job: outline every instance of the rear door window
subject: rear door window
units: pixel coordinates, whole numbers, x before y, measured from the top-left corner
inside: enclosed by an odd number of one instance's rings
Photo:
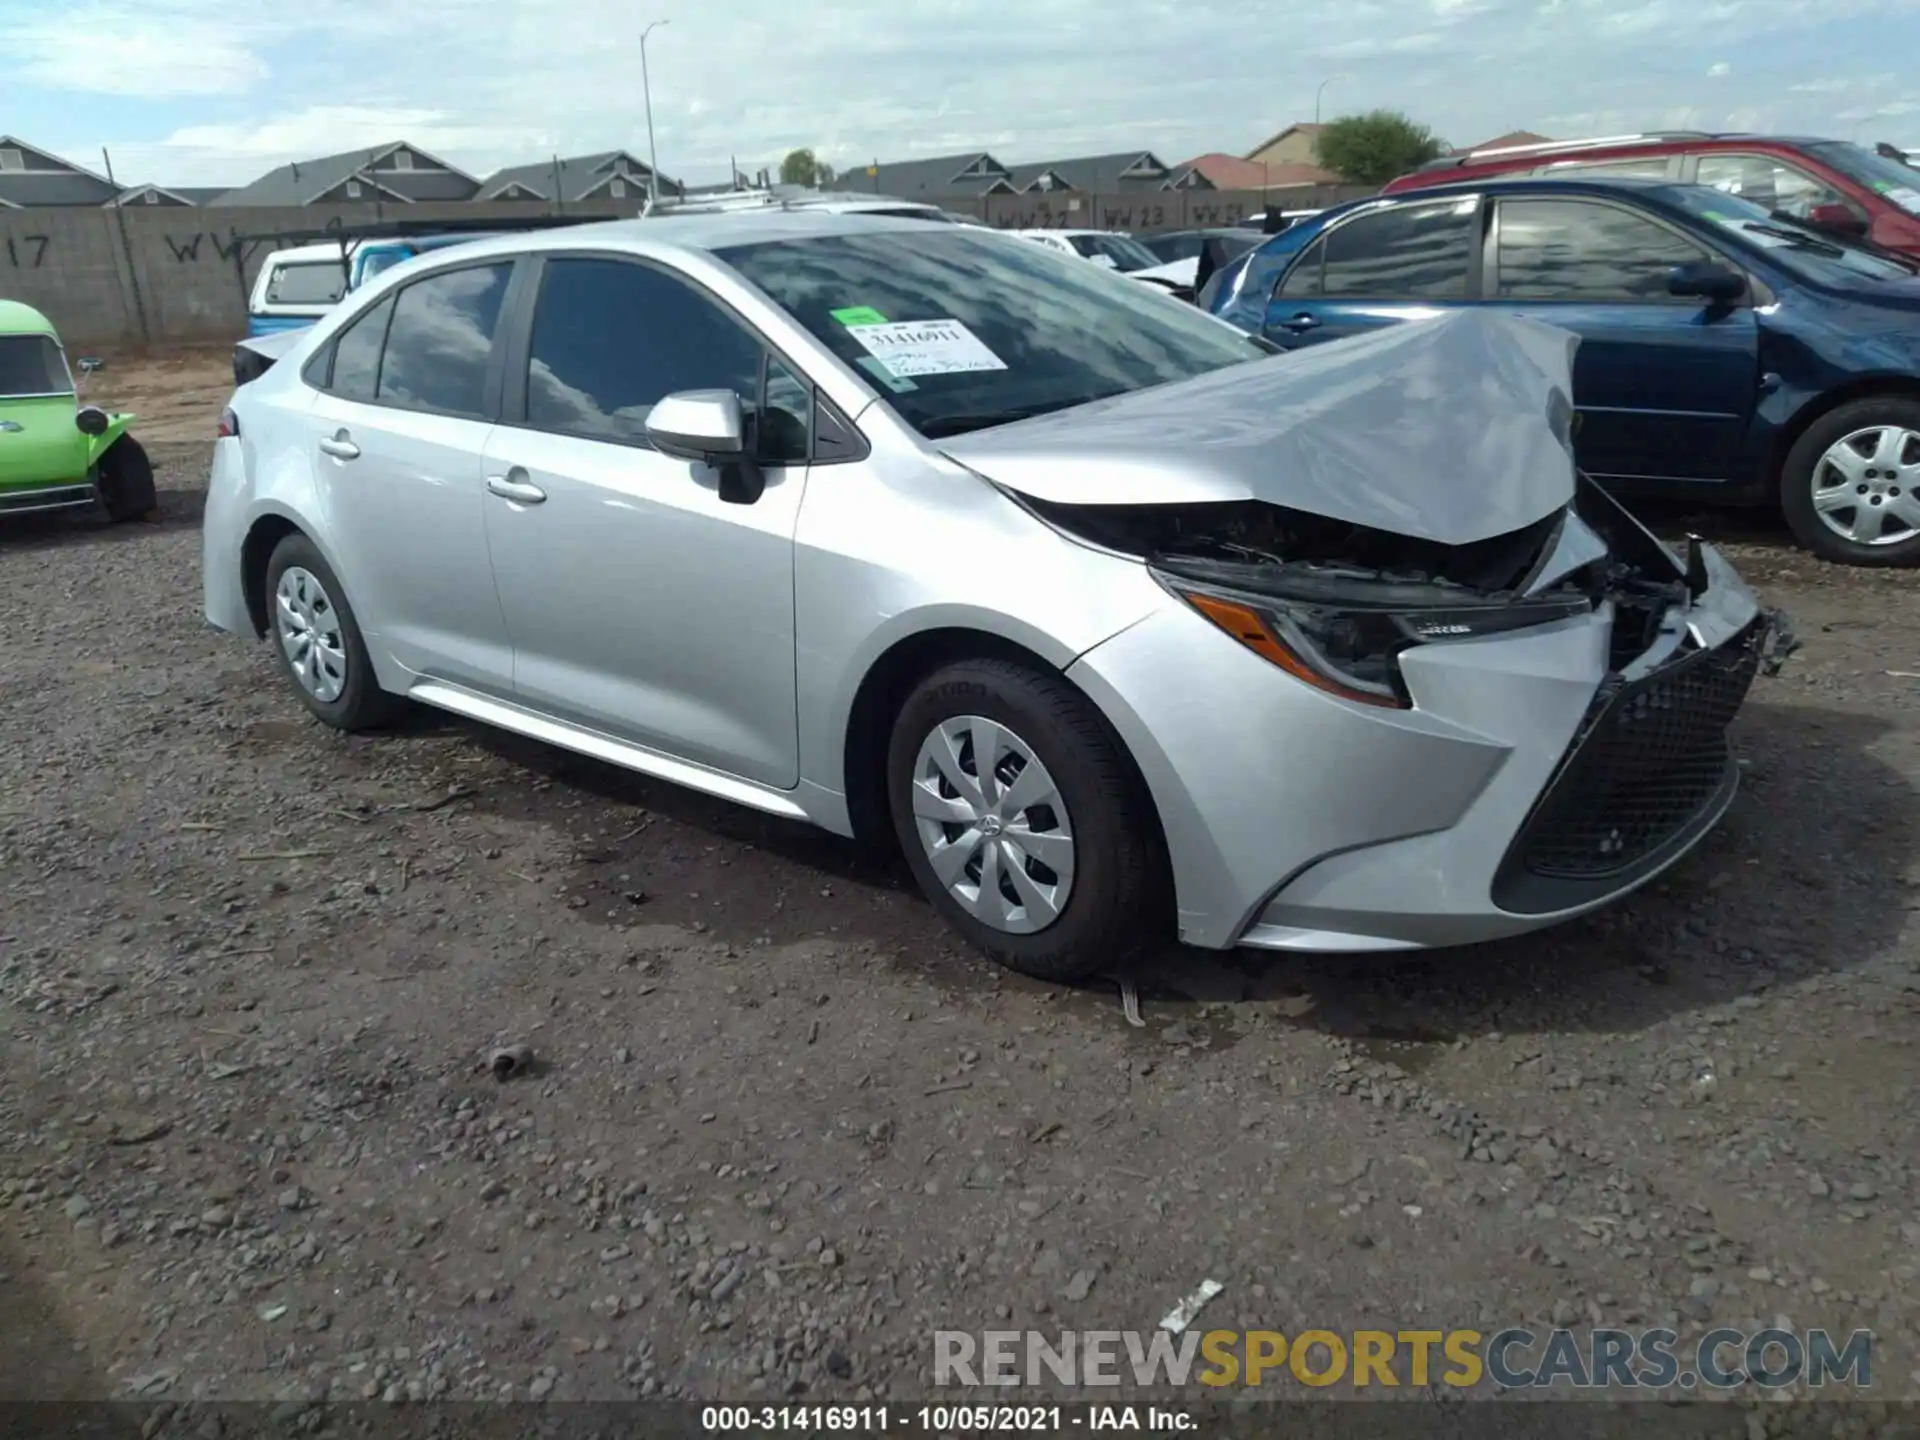
[[[486,417],[489,408],[486,383],[493,342],[514,262],[504,261],[435,273],[399,289],[378,374],[376,398],[379,403],[477,419]]]
[[[1619,302],[1673,303],[1697,306],[1699,301],[1672,297],[1667,290],[1668,273],[1675,265],[1712,258],[1704,249],[1649,218],[1612,204],[1559,198],[1550,199],[1502,199],[1498,206],[1495,268],[1487,298],[1510,301]]]
[[[1614,160],[1564,161],[1538,167],[1533,173],[1540,176],[1553,177],[1594,176],[1664,178],[1678,174],[1678,155],[1657,155]]]
[[[330,384],[326,387],[341,398],[371,404],[376,398],[382,352],[395,303],[394,296],[388,296],[347,326],[335,340]]]
[[[1287,275],[1278,293],[1288,297],[1455,301],[1467,299],[1477,227],[1478,199],[1466,198],[1431,204],[1398,206],[1349,219],[1318,239]]]

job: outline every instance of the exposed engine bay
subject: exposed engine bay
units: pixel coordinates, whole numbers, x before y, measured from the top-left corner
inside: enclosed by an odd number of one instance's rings
[[[1258,501],[1122,506],[1069,506],[1023,498],[1021,502],[1058,528],[1089,544],[1135,556],[1185,594],[1193,588],[1276,601],[1290,610],[1359,617],[1372,645],[1390,651],[1426,641],[1475,637],[1550,622],[1611,602],[1614,613],[1610,666],[1616,673],[1655,663],[1685,645],[1685,626],[1675,620],[1708,585],[1696,541],[1686,556],[1677,555],[1583,473],[1572,504],[1518,529],[1467,544],[1445,545]]]

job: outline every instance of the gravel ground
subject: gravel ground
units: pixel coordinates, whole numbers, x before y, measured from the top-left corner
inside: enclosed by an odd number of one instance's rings
[[[1114,984],[1051,989],[1004,974],[960,949],[896,874],[864,867],[842,843],[530,743],[425,714],[388,737],[345,738],[306,719],[257,645],[211,632],[199,618],[198,519],[207,447],[160,442],[162,524],[19,523],[0,545],[0,1326],[0,1398],[260,1399],[926,1397],[935,1327],[1146,1328],[1205,1276],[1226,1286],[1205,1323],[1228,1328],[1642,1324],[1874,1328],[1876,1389],[1920,1392],[1920,1062],[1919,810],[1919,576],[1841,571],[1793,553],[1779,534],[1719,526],[1739,564],[1798,620],[1805,645],[1780,678],[1760,681],[1737,727],[1749,783],[1725,825],[1668,881],[1591,920],[1530,939],[1402,959],[1268,959],[1170,950],[1140,974],[1145,1027],[1127,1024]],[[510,1041],[533,1047],[535,1073],[499,1084],[484,1061]]]

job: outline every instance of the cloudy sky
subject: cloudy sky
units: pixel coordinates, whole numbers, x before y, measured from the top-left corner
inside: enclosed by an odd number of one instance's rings
[[[1244,151],[1293,120],[1311,119],[1322,83],[1324,115],[1383,105],[1401,108],[1460,145],[1522,127],[1561,137],[1664,127],[1789,130],[1920,145],[1920,91],[1910,67],[1920,39],[1920,8],[1905,0],[1306,0],[1262,7],[1220,0],[584,0],[299,0],[283,7],[256,0],[0,0],[0,129],[95,167],[106,144],[122,182],[241,184],[277,163],[402,138],[476,173],[545,156],[614,148],[647,153],[638,35],[649,20],[667,19],[647,43],[661,169],[695,182],[725,179],[730,155],[757,168],[804,144],[839,166],[984,148],[1008,162],[1150,147],[1171,164],[1208,150]]]

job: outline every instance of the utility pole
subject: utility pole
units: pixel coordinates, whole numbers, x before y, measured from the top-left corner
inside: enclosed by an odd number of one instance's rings
[[[659,196],[657,150],[655,144],[653,119],[651,110],[650,87],[646,54],[646,40],[652,29],[671,22],[663,19],[652,22],[645,27],[640,38],[640,53],[643,75],[643,93],[648,131],[650,172],[649,181],[649,209],[657,206]]]

